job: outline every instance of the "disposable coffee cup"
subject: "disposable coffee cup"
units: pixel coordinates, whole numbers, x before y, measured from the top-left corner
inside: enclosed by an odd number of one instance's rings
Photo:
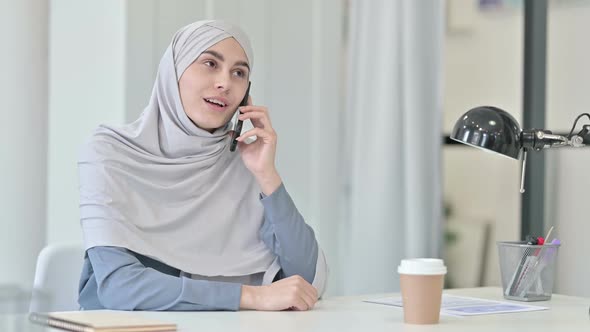
[[[447,268],[444,264],[443,260],[431,258],[420,258],[416,259],[403,259],[398,267],[398,272],[400,275],[400,284],[402,296],[404,316],[404,322],[411,324],[437,324],[439,321],[444,277],[447,272]]]

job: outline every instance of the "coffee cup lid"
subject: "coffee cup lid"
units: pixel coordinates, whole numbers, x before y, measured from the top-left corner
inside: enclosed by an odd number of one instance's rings
[[[445,274],[447,273],[447,269],[442,259],[428,258],[417,258],[413,259],[403,259],[398,267],[398,273],[401,274],[428,275],[434,275]]]

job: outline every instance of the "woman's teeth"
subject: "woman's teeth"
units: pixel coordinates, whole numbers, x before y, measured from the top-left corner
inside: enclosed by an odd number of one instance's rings
[[[218,100],[214,99],[209,99],[205,98],[206,101],[212,103],[216,104],[222,107],[224,107],[227,105],[222,102]]]

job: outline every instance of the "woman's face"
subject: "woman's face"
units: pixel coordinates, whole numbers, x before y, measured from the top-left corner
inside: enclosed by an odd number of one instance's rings
[[[229,121],[245,95],[249,79],[249,67],[246,55],[239,43],[233,38],[228,38],[219,42],[203,52],[184,72],[179,81],[180,96],[185,113],[198,127],[211,132],[218,128],[223,126]]]

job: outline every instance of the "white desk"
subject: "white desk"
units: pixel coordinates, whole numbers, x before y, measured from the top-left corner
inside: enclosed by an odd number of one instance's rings
[[[252,311],[230,312],[138,312],[139,315],[176,323],[182,332],[221,331],[254,331],[258,332],[321,331],[455,331],[506,331],[533,332],[590,331],[590,318],[589,313],[590,299],[586,298],[572,297],[554,294],[550,301],[536,302],[530,303],[550,307],[549,310],[519,313],[501,314],[458,318],[441,315],[440,325],[409,325],[403,323],[403,312],[401,308],[362,302],[361,300],[396,294],[379,294],[375,295],[348,297],[337,297],[321,300],[313,310],[305,312],[286,311],[282,312],[260,312]],[[449,294],[469,296],[503,301],[501,288],[490,287],[483,288],[445,290]]]

